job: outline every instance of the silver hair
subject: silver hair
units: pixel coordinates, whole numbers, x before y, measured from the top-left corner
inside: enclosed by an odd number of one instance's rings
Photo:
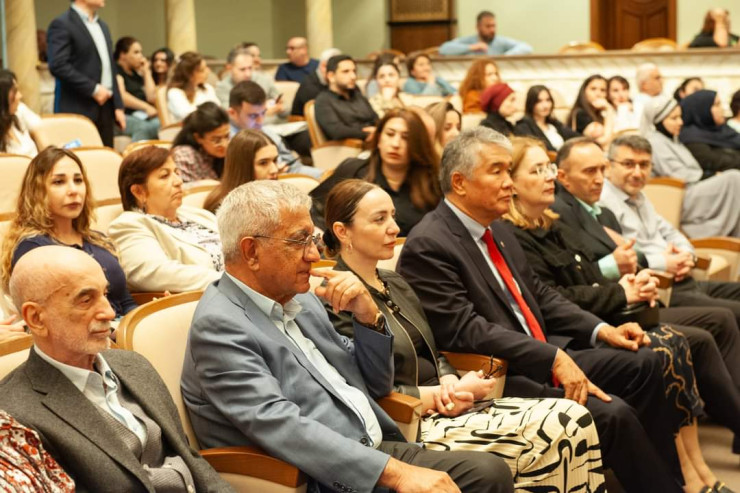
[[[472,177],[472,172],[478,161],[478,157],[481,146],[490,144],[499,146],[511,151],[512,145],[509,139],[502,134],[487,127],[480,126],[465,130],[445,146],[442,156],[439,176],[442,192],[447,195],[452,189],[452,174],[458,172],[467,178]]]
[[[334,56],[342,54],[341,50],[340,50],[336,48],[330,48],[321,52],[319,59],[320,62],[325,62],[327,61]]]
[[[240,242],[243,237],[261,235],[270,236],[279,227],[283,211],[294,213],[302,210],[309,211],[311,206],[311,200],[309,196],[293,185],[277,180],[259,180],[244,184],[231,191],[224,199],[216,214],[224,257],[227,262],[234,261],[240,257]]]
[[[627,134],[616,138],[611,143],[609,147],[607,156],[610,161],[616,159],[617,149],[621,147],[626,147],[634,151],[652,154],[652,147],[649,141],[645,138],[639,135],[631,134]]]
[[[639,65],[636,71],[636,81],[639,90],[642,84],[648,79],[650,73],[654,70],[658,69],[657,65],[649,62]]]

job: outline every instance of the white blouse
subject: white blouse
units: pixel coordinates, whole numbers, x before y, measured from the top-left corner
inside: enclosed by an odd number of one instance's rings
[[[20,124],[20,128],[12,125],[6,138],[6,153],[24,155],[33,158],[39,152],[29,132],[39,124],[41,118],[23,103],[21,102],[16,112],[16,116]]]
[[[196,90],[194,98],[192,102],[188,100],[187,96],[183,90],[178,88],[170,88],[167,92],[167,104],[169,112],[173,118],[174,122],[178,122],[182,120],[191,113],[201,104],[210,101],[220,105],[220,102],[213,87],[206,82],[203,87]]]

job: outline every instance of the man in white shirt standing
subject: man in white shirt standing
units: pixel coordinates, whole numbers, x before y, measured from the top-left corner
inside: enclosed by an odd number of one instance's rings
[[[113,147],[114,121],[125,130],[125,117],[122,98],[115,80],[113,53],[111,37],[107,24],[98,18],[97,11],[105,5],[105,0],[72,0],[70,9],[53,20],[48,27],[47,36],[49,70],[56,79],[55,102],[55,113],[74,113],[81,114],[91,119],[97,127],[104,145]]]

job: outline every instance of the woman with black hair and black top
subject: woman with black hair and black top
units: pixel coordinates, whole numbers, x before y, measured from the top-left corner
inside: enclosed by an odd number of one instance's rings
[[[574,131],[552,116],[554,104],[552,94],[545,85],[534,85],[528,90],[525,103],[525,115],[515,124],[514,133],[521,136],[530,136],[540,139],[546,146],[549,151],[557,151],[567,139],[581,136],[578,132]]]
[[[223,171],[224,160],[229,142],[230,136],[229,116],[217,103],[207,102],[198,106],[196,110],[185,118],[182,129],[175,138],[173,143],[172,156],[181,173],[181,179],[185,182],[207,179],[219,179]]]
[[[18,87],[14,72],[2,69],[0,73],[0,152],[34,157],[38,151],[36,146],[28,131],[40,122],[40,118],[21,101],[22,95]]]
[[[587,78],[580,87],[578,95],[569,115],[568,122],[572,129],[587,137],[594,139],[604,149],[613,138],[614,110],[607,100],[607,79],[597,73]]]

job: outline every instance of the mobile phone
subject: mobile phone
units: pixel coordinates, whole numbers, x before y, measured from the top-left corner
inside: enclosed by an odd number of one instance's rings
[[[276,104],[280,102],[283,96],[283,94],[281,93],[275,98],[275,102]]]

